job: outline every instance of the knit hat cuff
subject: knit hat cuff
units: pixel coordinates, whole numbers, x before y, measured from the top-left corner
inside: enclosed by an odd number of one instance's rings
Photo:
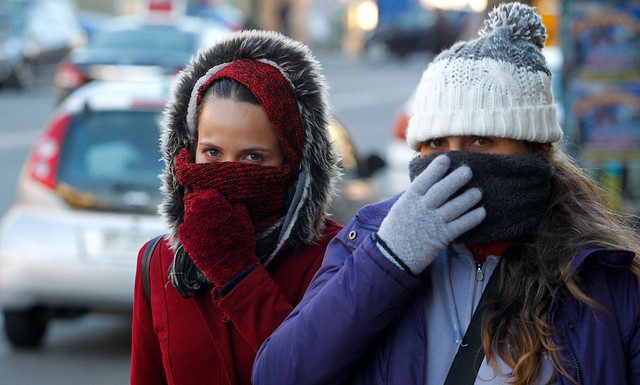
[[[410,120],[407,132],[407,142],[412,149],[418,150],[421,143],[432,139],[449,136],[480,136],[506,138],[541,143],[552,143],[562,139],[562,131],[558,123],[556,105],[546,105],[544,106],[532,106],[516,107],[505,109],[481,110],[455,110],[420,112],[416,113]]]

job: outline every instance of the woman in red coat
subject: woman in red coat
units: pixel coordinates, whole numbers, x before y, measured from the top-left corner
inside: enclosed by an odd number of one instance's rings
[[[300,300],[310,280],[320,265],[327,243],[341,227],[325,217],[337,171],[337,158],[332,148],[327,128],[329,119],[325,81],[318,64],[307,47],[276,33],[250,31],[236,33],[195,56],[189,66],[180,74],[165,116],[161,145],[165,167],[161,177],[165,200],[159,210],[169,225],[170,232],[155,247],[148,266],[150,295],[147,301],[141,259],[146,245],[140,250],[135,288],[132,339],[131,384],[250,384],[251,367],[258,348]]]

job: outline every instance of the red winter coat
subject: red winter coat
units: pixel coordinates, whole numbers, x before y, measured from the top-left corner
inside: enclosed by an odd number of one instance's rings
[[[198,299],[183,299],[168,280],[167,272],[174,256],[166,241],[162,240],[155,249],[150,265],[151,307],[146,301],[140,271],[140,265],[143,247],[139,253],[135,287],[132,338],[131,385],[155,385],[168,384],[188,385],[223,384],[238,385],[251,384],[251,370],[256,353],[263,342],[287,316],[301,299],[310,281],[321,264],[327,244],[342,227],[329,219],[323,236],[317,245],[308,246],[297,254],[281,257],[274,267],[257,267],[222,298],[214,294]]]

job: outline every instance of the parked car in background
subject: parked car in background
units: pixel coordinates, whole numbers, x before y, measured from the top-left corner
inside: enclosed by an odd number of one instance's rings
[[[359,209],[368,204],[373,203],[382,199],[381,188],[376,177],[378,172],[387,166],[385,162],[378,154],[363,155],[359,151],[349,131],[338,114],[334,112],[334,117],[329,128],[330,134],[336,149],[341,158],[340,164],[343,175],[337,186],[338,192],[329,211],[333,220],[345,224],[351,220]]]
[[[412,158],[417,156],[417,152],[411,149],[406,142],[406,132],[409,121],[415,110],[415,90],[410,96],[400,107],[396,116],[390,137],[387,143],[385,158],[387,166],[385,174],[386,180],[384,184],[385,188],[384,194],[388,196],[392,196],[405,190],[410,183],[408,166]]]
[[[106,28],[108,28],[114,17],[110,15],[102,13],[85,10],[80,10],[75,14],[79,24],[83,30],[87,37],[87,41],[89,42],[93,39],[94,35]]]
[[[239,8],[225,2],[214,2],[196,3],[192,2],[187,7],[187,15],[201,18],[209,20],[213,22],[218,23],[233,31],[245,29],[247,17]]]
[[[475,12],[454,10],[442,10],[435,8],[426,8],[418,6],[402,12],[390,22],[378,25],[366,38],[364,48],[365,56],[371,59],[386,58],[401,58],[416,52],[422,52],[430,56],[435,55],[461,38],[461,33],[467,28],[465,24],[473,21]]]
[[[174,75],[188,64],[190,57],[201,48],[210,45],[214,41],[228,34],[230,30],[219,25],[196,18],[184,17],[157,20],[138,17],[125,17],[115,19],[109,27],[103,28],[95,34],[89,44],[85,47],[74,50],[58,66],[54,79],[57,102],[61,101],[71,92],[84,84],[96,80],[147,80],[152,78]]]
[[[404,191],[408,186],[410,182],[408,169],[409,163],[413,157],[417,156],[417,152],[412,150],[406,143],[406,131],[410,119],[416,110],[415,90],[406,101],[401,106],[398,111],[387,147],[386,152],[386,166],[384,189],[382,192],[385,196],[393,195]],[[543,52],[547,65],[552,74],[552,88],[558,109],[558,120],[562,124],[564,120],[563,99],[560,75],[562,70],[563,59],[560,47],[556,46],[544,47]]]
[[[127,312],[132,309],[133,291],[137,251],[146,241],[168,230],[155,210],[162,199],[159,176],[163,166],[158,144],[162,110],[170,94],[170,81],[111,82],[95,81],[80,88],[60,104],[25,163],[18,180],[15,201],[0,222],[0,307],[4,316],[4,332],[12,345],[22,347],[34,347],[39,345],[51,321],[59,316],[76,316],[90,311]],[[339,121],[335,120],[329,129],[342,159],[344,176],[338,187],[340,191],[330,211],[339,222],[349,220],[361,206],[379,199],[378,188],[369,177],[382,165],[376,155],[364,160],[359,158],[348,131]]]
[[[27,88],[33,84],[38,71],[42,71],[49,67],[53,68],[72,48],[84,45],[86,41],[86,36],[76,19],[74,7],[68,1],[58,0],[1,0],[0,5],[0,84],[6,85],[16,88]]]
[[[158,145],[160,112],[165,102],[166,86],[160,83],[139,84],[97,83],[81,90],[59,107],[29,156],[18,179],[15,201],[0,223],[0,303],[4,316],[4,329],[9,341],[16,346],[26,347],[39,345],[51,317],[81,313],[88,309],[125,310],[131,309],[136,252],[141,245],[155,235],[165,232],[165,226],[156,214],[156,208],[161,199],[158,176],[162,167]]]

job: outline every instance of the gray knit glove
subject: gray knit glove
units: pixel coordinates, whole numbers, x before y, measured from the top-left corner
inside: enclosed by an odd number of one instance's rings
[[[484,219],[486,212],[483,207],[468,211],[480,201],[482,194],[478,188],[470,188],[454,198],[450,199],[455,193],[471,180],[472,174],[470,167],[461,166],[446,175],[451,160],[445,155],[440,155],[420,174],[414,180],[406,191],[392,207],[381,225],[377,234],[378,246],[391,261],[416,275],[421,273],[435,258],[439,252],[455,239],[467,231],[475,227]]]

